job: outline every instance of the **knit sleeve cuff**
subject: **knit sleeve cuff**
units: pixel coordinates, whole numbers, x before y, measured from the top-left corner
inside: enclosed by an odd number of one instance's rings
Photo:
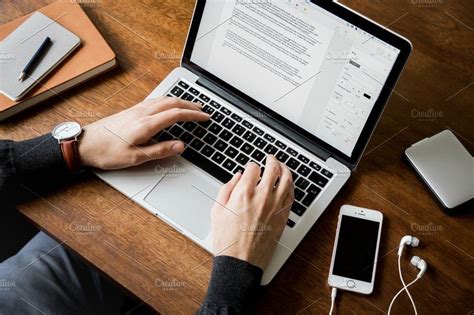
[[[53,138],[51,134],[47,134],[29,140],[14,142],[12,146],[13,162],[17,175],[22,176],[27,176],[35,174],[67,173],[67,168],[59,145],[57,140]]]
[[[251,308],[259,288],[260,288],[260,283],[263,273],[261,269],[245,261],[233,257],[225,256],[217,256],[214,260],[213,268],[206,298],[202,307],[217,308],[225,308],[228,310],[233,310],[238,312]]]

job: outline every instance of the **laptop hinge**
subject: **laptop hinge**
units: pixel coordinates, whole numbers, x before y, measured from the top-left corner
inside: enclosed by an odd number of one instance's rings
[[[327,161],[331,154],[307,138],[303,136],[271,116],[267,113],[260,110],[251,104],[234,94],[229,92],[223,88],[220,87],[204,77],[200,76],[196,83],[211,91],[240,109],[251,116],[255,119],[260,121],[274,130],[278,130],[279,133],[292,140],[311,152],[324,161]]]

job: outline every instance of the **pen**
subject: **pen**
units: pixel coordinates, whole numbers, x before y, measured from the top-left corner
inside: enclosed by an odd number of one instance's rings
[[[23,81],[26,76],[27,76],[34,64],[38,62],[40,58],[39,57],[43,55],[43,53],[48,46],[51,42],[51,41],[50,37],[46,37],[41,45],[37,50],[33,56],[20,74],[19,81]]]

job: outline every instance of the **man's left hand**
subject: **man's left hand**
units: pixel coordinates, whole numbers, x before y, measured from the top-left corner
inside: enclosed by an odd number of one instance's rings
[[[162,130],[180,121],[205,121],[209,119],[209,115],[201,111],[202,105],[172,97],[161,97],[153,100],[143,102],[125,110],[84,127],[84,133],[80,138],[78,144],[79,157],[82,165],[103,169],[120,169],[140,164],[152,160],[164,158],[181,153],[185,147],[182,141],[174,140],[154,143],[149,140]]]

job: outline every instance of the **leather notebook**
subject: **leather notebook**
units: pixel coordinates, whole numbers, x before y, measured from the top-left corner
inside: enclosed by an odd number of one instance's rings
[[[115,54],[104,39],[91,21],[82,9],[79,4],[64,0],[62,0],[51,4],[38,10],[40,12],[65,28],[77,36],[81,42],[80,46],[74,51],[36,86],[31,90],[20,101],[14,101],[5,96],[0,94],[0,121],[9,117],[65,90],[79,84],[104,72],[116,66]],[[1,26],[0,27],[0,40],[4,40],[11,33],[31,16],[35,13],[33,12]]]

